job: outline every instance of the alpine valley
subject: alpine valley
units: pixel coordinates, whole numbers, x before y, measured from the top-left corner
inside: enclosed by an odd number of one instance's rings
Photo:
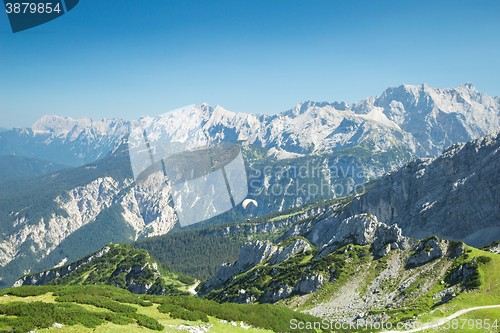
[[[21,332],[51,326],[51,321],[85,329],[107,327],[112,330],[133,329],[183,331],[188,322],[194,332],[267,330],[276,332],[301,330],[297,323],[389,323],[437,320],[467,308],[500,305],[500,248],[500,98],[479,93],[469,82],[456,88],[436,89],[426,85],[390,87],[377,97],[369,97],[353,104],[307,101],[276,115],[235,113],[205,104],[193,107],[181,122],[174,113],[134,120],[116,119],[91,120],[44,116],[30,128],[0,131],[0,162],[4,166],[0,179],[0,279],[7,296],[0,304],[0,327]],[[182,227],[172,200],[172,183],[159,185],[153,174],[139,183],[131,163],[130,133],[141,124],[151,146],[167,138],[175,142],[196,141],[198,146],[231,143],[243,154],[249,198],[258,203],[251,215],[238,202],[226,212],[195,224]],[[26,296],[39,301],[36,306],[47,307],[51,317],[43,325],[28,321],[21,325],[23,314],[29,310]],[[486,308],[464,314],[460,318],[480,320],[499,317],[500,309]],[[373,327],[341,328],[324,325],[312,328],[310,332],[353,332],[374,331]],[[200,164],[197,155],[187,155],[170,163]],[[74,311],[74,322],[57,315],[62,311]],[[212,152],[211,159],[217,163],[222,157]],[[95,307],[108,309],[97,313]]]

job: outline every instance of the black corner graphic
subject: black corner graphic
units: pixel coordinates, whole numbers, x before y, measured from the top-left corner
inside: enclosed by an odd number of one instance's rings
[[[5,7],[11,26],[13,33],[19,32],[25,30],[41,25],[57,18],[65,14],[64,4],[66,5],[66,10],[69,11],[75,7],[78,4],[79,0],[67,0],[63,4],[62,0],[29,0],[25,1],[21,0],[4,0]]]
[[[66,8],[67,12],[68,12],[74,8],[79,2],[79,0],[64,0],[66,5]]]

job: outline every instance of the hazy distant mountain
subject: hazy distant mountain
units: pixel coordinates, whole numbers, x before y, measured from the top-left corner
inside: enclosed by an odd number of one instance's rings
[[[101,121],[96,121],[89,118],[83,118],[79,120],[45,115],[30,128],[24,129],[17,128],[0,133],[0,155],[13,155],[38,158],[56,163],[77,166],[95,161],[97,158],[106,156],[122,136],[129,131],[129,121],[113,119],[105,119]]]
[[[12,156],[0,156],[0,182],[10,179],[43,175],[55,172],[70,167],[68,166],[34,158],[25,157],[10,155]]]

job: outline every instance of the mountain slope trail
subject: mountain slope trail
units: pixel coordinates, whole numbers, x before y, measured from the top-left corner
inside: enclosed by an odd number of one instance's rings
[[[463,309],[449,316],[439,320],[429,323],[422,325],[422,327],[411,330],[401,331],[385,331],[380,333],[407,333],[423,331],[423,330],[435,328],[435,326],[436,322],[441,323],[443,323],[439,325],[442,325],[449,321],[458,317],[468,312],[476,310],[494,308],[499,308],[500,306],[500,305],[492,305],[488,306],[482,306]]]

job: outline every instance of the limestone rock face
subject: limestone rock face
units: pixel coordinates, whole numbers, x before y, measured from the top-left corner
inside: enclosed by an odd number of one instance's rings
[[[309,275],[304,279],[298,282],[294,289],[303,294],[308,294],[317,291],[326,281],[322,274],[318,274],[316,275]]]
[[[453,271],[450,277],[450,280],[455,281],[462,281],[464,280],[473,273],[475,272],[475,270],[469,263],[461,265]]]
[[[299,253],[305,252],[311,250],[311,246],[305,241],[301,239],[297,239],[286,247],[279,247],[269,261],[267,265],[276,265],[294,256]]]
[[[140,181],[136,181],[136,186],[129,191],[123,198],[120,203],[124,210],[122,214],[126,221],[132,225],[136,231],[136,238],[151,237],[168,233],[178,221],[178,219],[173,207],[169,205],[171,189],[169,184],[165,184],[163,174],[158,172],[150,174],[147,178]]]
[[[264,294],[263,298],[266,302],[270,303],[274,303],[280,300],[288,297],[292,294],[293,290],[292,286],[287,285],[283,285],[273,290],[269,290]]]
[[[460,242],[452,249],[451,254],[451,255],[453,258],[457,258],[464,254],[466,249],[466,244],[462,242]]]
[[[398,171],[382,177],[377,183],[374,188],[364,195],[354,199],[348,209],[342,214],[343,218],[362,213],[371,213],[389,225],[397,224],[401,228],[404,235],[420,239],[434,234],[443,238],[463,241],[467,244],[477,247],[482,246],[500,238],[500,170],[500,133],[495,133],[467,143],[456,144],[450,147],[437,159],[419,159],[409,163]]]
[[[68,215],[64,216],[54,213],[52,217],[49,221],[29,221],[23,216],[18,219],[15,223],[16,231],[4,240],[0,242],[0,265],[4,266],[19,255],[23,244],[28,241],[32,241],[38,248],[39,253],[43,256],[49,253],[68,236],[81,227],[93,221],[104,208],[108,208],[112,204],[114,197],[122,188],[119,183],[109,176],[103,178],[99,178],[85,186],[76,187],[68,192],[67,198],[58,197],[55,201]]]

